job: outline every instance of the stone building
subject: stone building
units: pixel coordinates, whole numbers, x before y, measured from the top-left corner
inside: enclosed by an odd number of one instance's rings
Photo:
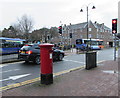
[[[63,30],[62,41],[65,45],[68,44],[66,45],[71,45],[75,44],[76,39],[86,39],[87,37],[87,22],[82,22],[84,23],[75,24],[71,24],[66,26],[66,25],[63,26]],[[113,46],[113,37],[112,32],[110,28],[104,25],[104,23],[100,24],[96,22],[92,23],[94,22],[90,21],[88,23],[88,28],[89,26],[88,31],[88,38],[95,39],[102,39],[104,42],[104,46],[106,47]],[[72,38],[70,38],[70,33],[72,34]]]

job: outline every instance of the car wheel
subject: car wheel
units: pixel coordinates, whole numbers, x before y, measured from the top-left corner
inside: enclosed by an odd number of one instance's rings
[[[63,55],[61,53],[59,56],[59,61],[62,61],[63,59]]]
[[[40,56],[38,56],[35,58],[35,62],[37,65],[40,64]]]

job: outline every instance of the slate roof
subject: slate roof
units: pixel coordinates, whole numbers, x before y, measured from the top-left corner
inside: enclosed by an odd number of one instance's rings
[[[87,26],[87,22],[83,22],[83,23],[76,24],[68,25],[69,28],[72,29],[85,28]]]
[[[71,29],[79,29],[77,28],[81,29],[79,28],[85,28],[87,26],[87,22],[84,22],[82,23],[69,25],[67,26]],[[91,23],[93,24],[95,28],[100,29],[104,26],[104,29],[108,30],[112,30],[110,28],[102,24],[97,23],[93,23],[92,21],[89,21],[89,25]]]

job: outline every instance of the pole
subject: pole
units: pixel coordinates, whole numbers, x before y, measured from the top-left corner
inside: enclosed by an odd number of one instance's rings
[[[60,21],[62,29],[61,40],[61,50],[63,50],[63,35],[62,37],[63,31],[62,22]]]
[[[70,38],[70,42],[71,48],[71,52],[73,52],[72,45],[72,38]],[[72,31],[71,29],[71,33],[72,35]]]
[[[88,24],[88,5],[87,8],[87,40],[88,38],[88,27],[89,29]]]
[[[67,34],[68,32],[67,39],[67,51],[69,48],[69,28],[67,26]]]
[[[70,40],[71,52],[73,52],[72,42],[72,38],[70,38]]]
[[[61,50],[63,50],[63,37],[61,33]]]
[[[88,32],[89,27],[88,22],[88,5],[87,8],[87,41],[88,39],[88,34],[89,30]],[[87,53],[88,51],[88,41],[87,43]]]
[[[116,61],[116,33],[113,35],[115,36],[114,43],[114,61]]]

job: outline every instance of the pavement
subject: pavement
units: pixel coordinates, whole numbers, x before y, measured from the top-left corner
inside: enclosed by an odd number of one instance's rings
[[[104,61],[97,64],[97,67],[93,68],[94,69],[87,70],[84,68],[79,68],[63,74],[64,73],[55,76],[53,80],[53,84],[49,85],[46,85],[40,84],[40,81],[38,81],[25,85],[10,89],[2,91],[2,94],[3,98],[9,96],[111,96],[111,98],[118,97],[120,93],[120,90],[118,89],[118,85],[120,82],[118,78],[118,65],[120,65],[120,58],[116,60],[118,61],[108,60],[110,61]]]

